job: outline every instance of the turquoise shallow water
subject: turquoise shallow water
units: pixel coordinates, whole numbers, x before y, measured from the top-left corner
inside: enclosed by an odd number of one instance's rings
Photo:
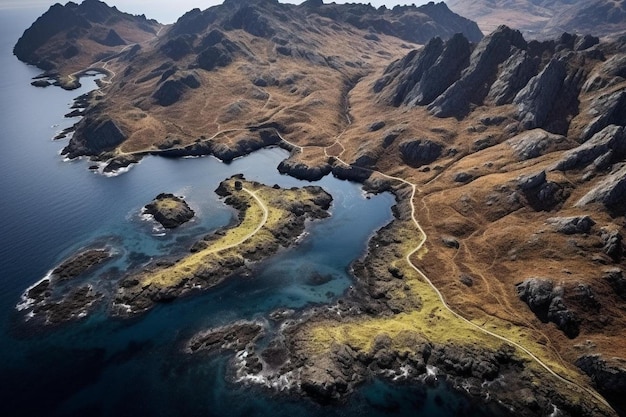
[[[351,262],[363,254],[368,236],[391,219],[392,195],[366,196],[358,185],[328,177],[317,183],[333,195],[332,217],[310,225],[308,235],[301,244],[280,254],[249,277],[237,277],[208,292],[163,305],[142,316],[128,320],[111,319],[103,308],[84,320],[54,329],[40,329],[24,325],[24,317],[14,310],[25,288],[42,278],[54,266],[81,247],[104,243],[116,249],[121,255],[86,278],[104,291],[113,289],[122,272],[152,257],[184,251],[193,240],[229,222],[233,213],[212,192],[221,180],[239,172],[249,179],[289,187],[307,184],[279,174],[275,166],[288,155],[281,149],[267,149],[225,165],[212,158],[182,159],[148,158],[124,175],[109,178],[87,171],[88,161],[64,162],[58,154],[66,142],[54,142],[50,138],[74,121],[62,118],[76,96],[94,87],[93,80],[84,80],[84,88],[70,93],[57,88],[40,89],[29,86],[30,79],[39,72],[19,62],[11,55],[11,47],[35,16],[30,12],[1,11],[0,16],[0,60],[4,73],[0,81],[0,192],[3,197],[0,213],[0,415],[5,416],[255,416],[283,416],[304,415],[337,416],[375,415],[438,416],[469,415],[467,402],[441,385],[429,388],[391,385],[374,380],[342,406],[327,407],[226,382],[228,356],[188,356],[181,351],[183,343],[196,331],[240,319],[264,318],[276,308],[305,308],[334,302],[353,282],[347,271]],[[165,234],[140,216],[141,207],[162,191],[183,194],[199,215],[193,222]],[[317,273],[333,277],[324,285],[312,285],[311,277]]]

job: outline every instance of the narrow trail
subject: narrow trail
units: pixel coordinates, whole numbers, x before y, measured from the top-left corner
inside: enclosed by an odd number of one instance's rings
[[[412,188],[410,200],[411,212],[411,218],[417,229],[422,237],[418,245],[405,256],[405,260],[432,289],[437,296],[442,306],[450,313],[459,320],[482,333],[488,335],[504,342],[519,349],[527,355],[542,368],[559,381],[572,388],[577,392],[590,395],[610,410],[614,411],[610,404],[599,394],[595,391],[567,378],[560,375],[528,349],[519,343],[506,337],[484,328],[461,315],[450,307],[441,292],[427,276],[413,262],[411,258],[422,249],[427,240],[427,236],[417,219],[416,214],[416,209],[414,201],[419,190],[416,184],[409,181],[403,178],[390,175],[371,169],[367,169],[371,172],[379,175],[390,180],[395,180]],[[345,147],[340,142],[340,137],[350,128],[351,120],[349,125],[336,137],[336,141],[330,146],[324,147],[325,154],[329,156],[327,149],[338,144],[342,149],[341,155],[334,157],[336,161],[348,167],[352,166],[340,158],[345,151]],[[279,133],[279,136],[284,142],[293,147],[302,151],[304,148],[286,140]]]
[[[418,246],[408,253],[405,257],[406,262],[416,271],[433,290],[436,294],[443,307],[461,321],[483,333],[498,339],[521,350],[525,353],[550,374],[560,381],[571,387],[575,388],[575,391],[582,391],[591,395],[609,409],[613,410],[609,403],[601,396],[596,392],[564,377],[558,374],[539,358],[526,348],[520,344],[504,336],[499,335],[476,324],[455,311],[449,306],[441,292],[425,274],[413,262],[411,258],[421,250],[427,240],[427,235],[419,223],[416,217],[416,210],[414,201],[418,191],[417,185],[402,178],[389,175],[377,171],[371,170],[371,171],[391,180],[396,180],[411,187],[412,191],[410,199],[411,213],[411,217],[422,238]],[[344,165],[349,166],[346,162],[338,158],[335,158]]]

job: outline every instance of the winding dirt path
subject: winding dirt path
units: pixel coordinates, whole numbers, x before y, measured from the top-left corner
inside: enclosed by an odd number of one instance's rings
[[[610,404],[599,394],[595,391],[567,378],[560,375],[552,369],[544,362],[529,350],[517,342],[484,328],[461,315],[450,307],[441,292],[425,274],[413,262],[411,258],[422,249],[427,240],[427,236],[424,230],[419,223],[416,217],[416,209],[414,201],[419,190],[417,185],[403,178],[392,176],[375,170],[367,169],[371,172],[388,179],[398,181],[406,185],[410,186],[412,190],[410,199],[411,213],[411,217],[422,238],[419,244],[404,257],[406,261],[423,279],[434,291],[443,307],[454,316],[461,321],[473,328],[483,333],[500,340],[508,344],[517,348],[526,354],[540,366],[559,381],[572,388],[579,393],[590,395],[610,410],[615,412]],[[324,147],[324,151],[328,156],[327,149],[334,145],[339,144],[345,151],[345,147],[339,141],[340,136],[348,129],[345,128],[332,146]],[[302,151],[303,147],[290,142],[285,139],[277,132],[279,136],[284,142],[293,147]],[[351,166],[337,155],[334,159],[344,165],[349,167]]]

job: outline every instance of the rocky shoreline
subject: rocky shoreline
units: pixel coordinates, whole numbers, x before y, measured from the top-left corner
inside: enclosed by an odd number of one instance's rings
[[[320,187],[314,186],[284,190],[277,186],[269,187],[247,181],[241,176],[235,176],[221,183],[216,193],[224,198],[224,202],[238,211],[237,221],[229,226],[205,237],[191,247],[189,255],[172,261],[159,260],[139,273],[127,276],[121,282],[113,304],[113,313],[122,316],[128,316],[148,310],[156,303],[168,302],[193,291],[206,290],[219,284],[229,277],[249,272],[252,263],[265,259],[280,250],[293,245],[304,231],[306,221],[327,217],[332,197]],[[254,204],[260,204],[251,199],[252,194],[247,189],[255,190],[254,195],[261,194],[273,204],[265,210],[278,210],[275,217],[279,220],[261,224],[237,245],[223,246],[225,241],[236,235],[242,227],[257,226],[247,218],[253,216]]]
[[[90,249],[81,252],[64,261],[41,280],[26,290],[22,296],[22,300],[17,306],[18,311],[24,311],[28,319],[35,319],[49,325],[59,324],[86,316],[103,295],[94,290],[93,286],[89,284],[72,285],[73,281],[80,278],[100,265],[112,259],[115,255],[111,249]],[[59,294],[60,290],[65,287],[67,282],[72,287],[65,293]]]
[[[371,334],[374,339],[368,349],[335,340],[326,351],[311,350],[311,329],[319,325],[332,327],[382,317],[393,318],[424,307],[418,296],[399,299],[389,296],[407,288],[407,279],[400,268],[391,267],[395,249],[402,234],[402,224],[410,219],[407,189],[401,187],[394,190],[399,202],[394,208],[394,220],[376,233],[369,243],[367,255],[353,263],[354,286],[335,305],[303,311],[296,314],[275,314],[279,331],[263,341],[263,349],[256,343],[270,333],[269,324],[260,322],[239,322],[201,332],[188,341],[186,351],[191,354],[216,352],[226,350],[232,351],[231,372],[235,381],[262,387],[273,392],[285,392],[305,397],[322,404],[332,404],[345,401],[360,385],[375,378],[382,378],[390,382],[426,385],[443,381],[466,397],[473,406],[491,415],[532,416],[558,415],[567,416],[608,416],[612,413],[591,399],[572,400],[571,394],[554,379],[551,383],[537,384],[533,381],[550,378],[527,357],[513,346],[501,342],[492,348],[474,343],[462,344],[453,341],[442,343],[430,340],[418,331],[407,331],[395,337],[388,336],[383,329],[379,335]]]

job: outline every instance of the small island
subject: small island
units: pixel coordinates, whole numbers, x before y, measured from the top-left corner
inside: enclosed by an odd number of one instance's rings
[[[192,246],[188,255],[176,260],[160,260],[141,271],[129,275],[122,280],[114,301],[114,312],[122,317],[149,310],[155,303],[170,301],[194,290],[207,289],[219,284],[225,279],[238,273],[245,273],[251,262],[264,260],[282,248],[291,247],[305,230],[305,220],[327,218],[332,197],[320,187],[310,186],[299,188],[282,189],[278,186],[269,186],[246,180],[240,174],[220,183],[215,193],[224,198],[225,203],[237,210],[238,214],[232,224],[205,237]]]
[[[145,213],[152,215],[157,222],[167,229],[172,229],[180,226],[189,221],[195,216],[195,212],[190,207],[185,200],[172,194],[165,193],[161,193],[151,202],[144,207]]]

